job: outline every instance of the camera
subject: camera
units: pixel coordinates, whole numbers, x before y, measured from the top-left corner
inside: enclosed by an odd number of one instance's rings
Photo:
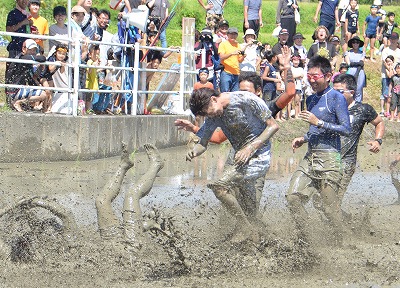
[[[212,36],[208,34],[201,34],[200,39],[200,41],[205,42],[212,42]]]
[[[245,55],[245,53],[246,52],[242,51],[237,52],[240,54],[238,55]]]

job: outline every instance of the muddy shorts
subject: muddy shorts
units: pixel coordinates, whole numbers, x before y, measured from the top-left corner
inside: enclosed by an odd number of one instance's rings
[[[265,177],[270,165],[271,151],[267,150],[263,153],[252,157],[246,165],[240,166],[226,164],[222,177],[216,181],[207,185],[212,190],[215,192],[215,189],[222,188],[227,190],[237,198],[240,204],[247,215],[255,213],[257,205],[256,202],[256,182],[258,178]]]
[[[213,31],[215,31],[216,28],[218,28],[219,24],[220,21],[224,20],[224,19],[222,14],[213,14],[207,13],[206,18],[206,26],[207,26]]]
[[[340,181],[342,177],[342,166],[340,153],[335,151],[323,150],[316,150],[308,151],[304,158],[300,163],[299,166],[291,178],[287,195],[298,194],[308,199],[315,193],[320,191],[324,184],[331,186],[336,191],[338,191]]]
[[[339,193],[340,199],[342,199],[346,191],[348,186],[351,181],[353,174],[354,176],[356,165],[356,159],[352,159],[346,160],[342,159],[343,174],[340,182]]]

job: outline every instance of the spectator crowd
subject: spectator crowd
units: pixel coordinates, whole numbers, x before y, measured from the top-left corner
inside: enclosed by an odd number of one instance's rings
[[[296,96],[286,109],[275,115],[278,122],[297,117],[305,107],[305,99],[314,92],[307,78],[307,64],[312,57],[318,55],[328,58],[336,75],[345,73],[353,75],[357,81],[356,101],[361,102],[363,98],[363,90],[367,83],[363,65],[367,61],[376,62],[376,55],[381,55],[382,63],[381,67],[382,91],[380,98],[382,115],[393,121],[397,119],[397,111],[400,104],[400,60],[399,37],[394,13],[383,11],[381,0],[374,0],[370,7],[370,14],[364,19],[359,19],[359,6],[357,0],[319,0],[313,20],[318,24],[312,37],[314,41],[310,47],[303,46],[304,35],[297,28],[302,5],[295,0],[279,0],[276,13],[277,43],[263,43],[258,40],[259,33],[263,26],[262,0],[243,0],[243,28],[231,27],[229,15],[224,15],[224,9],[229,3],[225,0],[198,0],[199,5],[205,10],[206,28],[196,32],[194,49],[199,52],[195,60],[199,83],[194,87],[212,87],[221,92],[239,91],[239,74],[244,73],[257,73],[262,81],[262,100],[272,101],[285,91],[280,67],[283,47],[290,46],[292,70],[296,85]],[[104,9],[98,10],[92,6],[92,0],[79,0],[71,10],[71,19],[67,19],[66,7],[56,6],[53,10],[54,24],[49,25],[49,21],[40,15],[41,0],[16,0],[16,8],[9,12],[6,25],[7,32],[57,36],[57,39],[47,40],[13,36],[7,48],[10,58],[43,62],[54,62],[54,64],[32,64],[21,61],[7,63],[6,74],[6,83],[24,85],[28,88],[6,88],[7,103],[17,111],[39,110],[45,112],[62,112],[67,105],[67,93],[45,87],[71,88],[68,82],[70,70],[66,64],[68,57],[74,57],[76,49],[61,38],[68,36],[67,20],[70,24],[72,38],[81,40],[80,54],[81,63],[89,66],[80,68],[80,88],[109,91],[118,86],[127,90],[132,89],[133,73],[127,73],[124,83],[120,83],[122,73],[113,71],[112,66],[134,67],[134,50],[103,44],[91,44],[90,41],[125,43],[132,44],[139,41],[142,45],[155,45],[160,38],[163,49],[168,47],[166,30],[160,27],[169,14],[170,4],[168,0],[128,0],[118,14],[118,33],[114,35],[107,31],[110,21],[110,12]],[[111,114],[124,109],[123,105],[132,101],[131,93],[121,94],[81,92],[79,96],[79,111],[83,114]],[[126,27],[126,16],[140,5],[145,5],[150,9],[146,31],[141,31],[135,26]],[[139,58],[151,69],[157,69],[163,60],[170,55],[172,51],[142,50]],[[154,73],[148,71],[146,82],[147,90]],[[29,88],[29,86],[43,86],[43,89]],[[105,67],[110,66],[110,70],[95,66]]]

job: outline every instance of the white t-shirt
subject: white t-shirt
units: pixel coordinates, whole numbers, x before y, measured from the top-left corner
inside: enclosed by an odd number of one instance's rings
[[[254,44],[247,46],[248,45],[244,43],[242,44],[241,45],[241,49],[244,49],[245,55],[243,62],[239,64],[240,70],[243,71],[247,71],[256,72],[257,57],[258,57],[257,53],[257,49],[258,45]]]

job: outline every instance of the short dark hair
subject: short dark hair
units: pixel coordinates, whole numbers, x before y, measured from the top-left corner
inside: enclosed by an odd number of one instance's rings
[[[269,63],[275,55],[276,56],[274,52],[271,50],[266,50],[264,53],[264,58],[268,60]]]
[[[63,6],[56,6],[55,8],[54,6],[53,13],[53,17],[54,17],[61,14],[62,15],[67,15],[67,12],[65,7]]]
[[[191,96],[189,102],[190,109],[195,116],[207,116],[203,109],[207,109],[209,105],[211,97],[214,96],[219,97],[220,93],[217,91],[213,89],[207,88],[201,88],[193,91]]]
[[[100,9],[97,13],[98,18],[101,14],[103,14],[107,15],[110,20],[111,16],[111,15],[109,11],[105,9]]]
[[[307,67],[309,71],[312,68],[320,68],[320,69],[323,74],[330,73],[332,72],[332,67],[330,62],[327,58],[318,55],[314,56],[310,59]]]
[[[100,49],[99,45],[95,44],[93,44],[89,46],[89,53],[92,53],[93,51],[100,50]]]
[[[340,74],[336,76],[335,77],[333,81],[334,85],[336,83],[340,83],[345,84],[348,90],[351,90],[356,91],[357,89],[357,82],[354,76],[349,74]]]
[[[152,52],[149,60],[152,61],[158,59],[161,64],[163,57],[162,52],[157,50],[153,50],[153,54]]]
[[[253,84],[256,91],[262,86],[261,78],[256,72],[248,71],[244,71],[240,72],[239,78],[238,80],[240,84],[243,81],[247,81]]]
[[[393,12],[388,12],[387,15],[387,17],[394,16],[395,16],[395,13]]]
[[[346,62],[342,62],[339,67],[339,71],[342,69],[348,69],[349,67],[349,66]]]

